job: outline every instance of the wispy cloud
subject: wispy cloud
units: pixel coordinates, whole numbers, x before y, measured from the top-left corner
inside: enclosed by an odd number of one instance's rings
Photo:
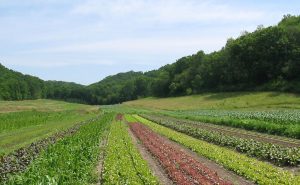
[[[25,53],[34,53],[38,52],[47,53],[93,53],[97,52],[122,53],[127,53],[135,54],[133,53],[164,54],[178,52],[188,50],[192,52],[196,52],[193,48],[209,48],[210,51],[213,50],[216,44],[220,46],[225,43],[226,39],[220,37],[208,38],[199,36],[197,37],[182,37],[178,38],[174,37],[148,38],[133,38],[105,40],[101,41],[91,42],[86,42],[74,44],[64,45],[63,46],[51,47],[34,50],[25,51]]]
[[[90,0],[74,7],[71,13],[85,15],[97,15],[105,19],[107,18],[112,19],[121,19],[130,17],[131,19],[143,21],[151,21],[165,23],[174,23],[206,21],[211,21],[215,20],[222,21],[239,21],[256,20],[266,16],[265,12],[253,9],[249,9],[246,7],[238,7],[230,6],[225,2],[206,0],[198,1],[200,0],[163,0],[159,1],[141,0],[112,0],[108,1],[104,0]],[[133,21],[129,19],[128,21]]]

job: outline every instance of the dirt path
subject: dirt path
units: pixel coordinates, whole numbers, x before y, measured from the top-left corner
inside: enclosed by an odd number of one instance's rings
[[[128,132],[131,137],[133,142],[140,152],[140,153],[145,160],[147,161],[150,168],[152,172],[158,179],[160,183],[160,184],[167,185],[171,185],[175,184],[168,178],[168,176],[163,169],[157,160],[154,158],[153,157],[136,137],[129,128],[128,131]]]
[[[104,164],[105,155],[105,151],[108,141],[109,131],[106,131],[104,134],[104,138],[103,136],[99,147],[100,149],[99,160],[98,165],[96,169],[96,173],[97,173],[99,178],[97,183],[96,184],[96,185],[100,185],[102,180],[102,175]]]
[[[264,134],[237,128],[228,127],[224,126],[211,124],[188,120],[184,119],[180,119],[167,116],[147,115],[147,117],[150,116],[151,120],[155,120],[158,121],[161,119],[166,119],[172,121],[176,123],[182,123],[187,124],[207,130],[215,131],[223,133],[227,135],[234,136],[241,138],[251,139],[262,142],[271,143],[286,147],[300,147],[300,140],[289,138],[278,136]]]
[[[167,148],[163,154],[164,155],[170,155],[166,158],[172,159],[170,163],[176,163],[176,168],[182,168],[180,172],[180,170],[177,172],[181,173],[185,170],[185,174],[182,175],[182,179],[189,180],[191,184],[196,184],[200,182],[206,184],[213,184],[217,182],[221,184],[230,184],[228,181],[232,182],[234,184],[249,185],[254,183],[248,181],[241,177],[225,169],[221,166],[203,157],[199,157],[197,154],[186,148],[178,144],[173,142],[168,139],[152,131],[148,127],[145,127],[150,131],[148,137],[144,138],[148,141],[143,140],[143,142],[147,142],[152,138],[149,137],[157,137],[156,139],[159,143],[159,149],[152,148],[152,150],[157,150],[158,153],[165,148]],[[200,168],[201,173],[206,175],[200,177],[198,173]],[[147,131],[141,133],[143,137],[148,134]],[[143,125],[138,129],[142,130],[146,130]],[[132,128],[132,124],[131,127],[135,134],[137,134],[135,128]],[[165,168],[169,173],[171,168]],[[158,158],[161,163],[162,158]],[[151,143],[156,141],[152,139]],[[172,153],[167,154],[169,150]],[[194,171],[191,174],[189,170]],[[175,179],[177,178],[173,176],[173,181]],[[151,131],[155,134],[152,135]],[[173,175],[168,175],[172,177],[172,176]],[[174,160],[178,159],[178,161]],[[188,167],[190,164],[190,168]],[[175,176],[179,176],[178,174]],[[151,145],[150,148],[151,151]]]

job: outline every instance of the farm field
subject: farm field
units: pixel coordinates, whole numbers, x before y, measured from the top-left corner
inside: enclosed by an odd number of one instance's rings
[[[300,1],[249,1],[195,0],[115,0],[109,1],[85,0],[67,1],[49,0],[44,1],[32,0],[25,1],[5,0],[0,3],[1,40],[0,81],[0,185],[300,185],[300,16],[299,11]]]
[[[298,131],[300,121],[297,107],[293,106],[267,108],[265,104],[258,108],[236,108],[225,106],[223,110],[220,105],[214,109],[207,109],[200,106],[196,108],[188,109],[184,105],[167,110],[163,108],[154,108],[146,103],[141,107],[133,105],[129,102],[120,105],[100,106],[92,106],[45,100],[23,102],[7,102],[6,106],[0,105],[3,109],[0,114],[0,147],[1,151],[0,172],[0,184],[250,184],[300,184],[300,143]],[[170,107],[177,102],[179,106],[181,98],[173,98]],[[285,94],[277,96],[289,96]],[[265,94],[255,96],[265,96]]]

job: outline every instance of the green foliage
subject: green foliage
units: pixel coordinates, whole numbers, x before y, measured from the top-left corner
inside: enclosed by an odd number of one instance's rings
[[[51,146],[40,155],[29,167],[25,172],[11,177],[7,184],[48,184],[90,184],[96,182],[94,171],[94,169],[98,161],[100,140],[103,136],[104,131],[108,129],[113,118],[113,114],[105,114],[100,119],[81,127],[79,131],[74,135],[63,139]]]
[[[44,100],[28,100],[24,101],[0,101],[0,157],[5,154],[9,154],[15,150],[29,145],[33,142],[40,140],[67,129],[77,124],[88,120],[97,116],[100,112],[96,106],[83,105],[81,104],[67,103],[62,101]]]
[[[140,156],[139,152],[132,142],[127,130],[129,129],[125,123],[121,121],[116,121],[112,123],[111,132],[108,139],[108,144],[106,153],[106,157],[104,163],[104,171],[102,176],[103,180],[102,184],[143,184],[147,185],[154,184],[158,184],[157,178],[153,176],[145,160]]]
[[[36,99],[45,97],[44,86],[44,85],[43,81],[38,78],[32,76],[26,75],[10,70],[9,70],[0,64],[0,99],[7,100],[13,100],[32,99]]]
[[[209,110],[197,110],[199,111],[170,112],[165,114],[172,115],[176,117],[180,117],[219,125],[223,125],[257,131],[259,132],[290,137],[295,138],[300,138],[300,115],[299,111],[293,110],[279,111],[231,111]]]
[[[300,164],[300,148],[296,148],[282,147],[281,146],[268,143],[260,142],[250,139],[239,138],[234,136],[227,135],[221,132],[206,130],[199,125],[200,127],[193,125],[187,124],[180,122],[176,122],[166,119],[161,118],[157,118],[154,116],[143,115],[143,117],[167,127],[175,130],[179,132],[184,133],[191,136],[217,145],[229,147],[253,157],[257,157],[257,158],[270,161],[278,165],[289,165],[296,166]]]
[[[212,160],[222,165],[226,168],[233,171],[239,175],[251,180],[256,183],[261,185],[278,184],[282,184],[295,185],[299,184],[300,180],[300,176],[296,176],[290,172],[273,166],[267,163],[259,161],[253,158],[247,157],[247,156],[222,147],[217,146],[191,137],[162,126],[154,123],[138,116],[134,116],[137,120],[144,124],[148,126],[155,131],[174,141],[179,143],[189,148],[194,151],[200,155]]]

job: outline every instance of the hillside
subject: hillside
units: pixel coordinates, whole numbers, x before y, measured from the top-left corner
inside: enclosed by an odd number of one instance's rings
[[[15,100],[38,99],[42,98],[55,99],[59,99],[70,100],[71,98],[76,99],[80,102],[80,93],[79,95],[80,90],[85,86],[70,82],[54,81],[44,81],[36,77],[30,75],[26,75],[9,69],[0,64],[0,100]]]
[[[0,63],[0,99],[9,100],[35,99],[45,97],[44,86],[44,84],[42,80],[36,77],[35,77],[28,75],[24,75],[21,73],[10,70],[6,68],[2,65]]]
[[[110,76],[101,81],[88,86],[84,86],[73,83],[51,81],[45,82],[35,77],[8,70],[4,66],[0,66],[0,99],[7,100],[15,100],[45,98],[57,99],[92,104],[115,104],[126,101],[149,96],[160,97],[166,97],[190,95],[208,92],[229,92],[252,91],[270,91],[300,93],[300,16],[295,16],[287,15],[275,26],[266,27],[260,26],[252,33],[246,32],[236,39],[230,38],[221,50],[206,55],[202,50],[193,55],[182,57],[174,63],[162,67],[157,70],[150,71],[145,73],[131,71]]]
[[[233,93],[208,93],[196,95],[179,97],[159,98],[154,98],[154,97],[125,102],[123,104],[131,107],[142,108],[158,109],[163,110],[183,110],[206,109],[222,109],[220,110],[229,109],[238,109],[240,110],[245,109],[249,110],[254,109],[258,110],[263,109],[300,109],[300,96],[293,94],[287,93],[265,92],[237,92]]]

